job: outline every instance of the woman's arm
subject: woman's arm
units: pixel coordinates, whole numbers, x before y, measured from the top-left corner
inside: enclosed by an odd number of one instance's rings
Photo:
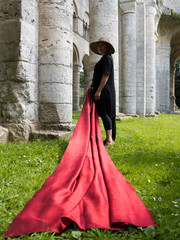
[[[108,80],[109,76],[107,73],[104,73],[101,80],[100,84],[95,94],[94,95],[94,100],[96,101],[100,99],[101,92],[104,87],[106,84]]]

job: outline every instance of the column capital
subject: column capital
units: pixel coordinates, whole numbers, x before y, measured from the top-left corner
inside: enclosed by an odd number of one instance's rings
[[[74,64],[73,67],[73,72],[80,72],[80,71],[82,67],[82,65],[76,64]]]
[[[136,12],[136,8],[137,0],[119,0],[119,5],[123,12],[123,14],[130,13],[134,13]]]

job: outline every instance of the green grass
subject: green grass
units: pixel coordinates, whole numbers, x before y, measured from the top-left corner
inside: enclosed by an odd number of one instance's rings
[[[180,200],[179,191],[179,172],[180,168],[179,164],[180,158],[180,115],[168,115],[162,114],[154,118],[135,118],[117,122],[117,137],[115,145],[107,148],[109,154],[117,167],[136,190],[138,194],[153,215],[155,220],[159,226],[156,228],[150,227],[145,229],[132,227],[127,231],[114,231],[95,229],[82,231],[74,224],[67,230],[61,234],[47,233],[36,233],[11,239],[37,239],[45,240],[66,239],[73,240],[77,239],[102,240],[123,240],[146,239],[169,240],[176,240],[180,239],[179,231],[180,227],[179,214],[179,204]],[[50,141],[36,140],[37,141],[26,143],[16,143],[0,144],[0,239],[2,239],[5,232],[15,216],[21,211],[26,203],[42,185],[47,177],[53,173],[59,163],[62,156],[68,144],[68,140],[54,140]],[[80,112],[73,112],[74,123],[76,123]],[[105,134],[102,126],[102,133],[104,139]]]

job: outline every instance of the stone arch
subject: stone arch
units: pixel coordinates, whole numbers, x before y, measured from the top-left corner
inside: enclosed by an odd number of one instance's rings
[[[74,32],[78,32],[78,10],[76,2],[73,0],[73,30]]]
[[[170,15],[162,14],[159,22],[157,31],[158,35],[158,39],[156,49],[156,81],[157,79],[156,86],[156,109],[161,112],[175,112],[175,94],[174,96],[175,91],[174,87],[175,69],[175,65],[177,57],[176,58],[177,53],[178,55],[180,42],[177,41],[180,37],[180,21],[175,19]]]
[[[73,42],[73,110],[78,110],[79,108],[79,88],[80,72],[81,67],[80,63],[79,52],[77,47]]]
[[[174,35],[173,35],[170,43],[171,47],[170,65],[170,110],[171,112],[175,112],[175,105],[176,107],[175,100],[175,70],[176,70],[175,66],[178,59],[180,59],[180,31],[176,31]]]

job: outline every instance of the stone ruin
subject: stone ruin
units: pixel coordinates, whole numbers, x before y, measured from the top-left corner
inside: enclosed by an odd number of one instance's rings
[[[102,36],[109,37],[117,52],[113,55],[115,67],[116,101],[117,113],[121,112],[128,115],[154,115],[156,111],[168,113],[175,111],[175,94],[174,85],[175,65],[180,56],[180,0],[174,0],[84,0],[7,0],[0,0],[0,7],[0,137],[0,141],[15,140],[27,141],[31,138],[33,133],[38,135],[48,133],[54,135],[62,133],[68,134],[74,127],[72,123],[72,110],[79,110],[79,81],[80,71],[84,71],[84,84],[86,90],[92,79],[93,67],[99,58],[89,50],[89,42],[95,41]]]

